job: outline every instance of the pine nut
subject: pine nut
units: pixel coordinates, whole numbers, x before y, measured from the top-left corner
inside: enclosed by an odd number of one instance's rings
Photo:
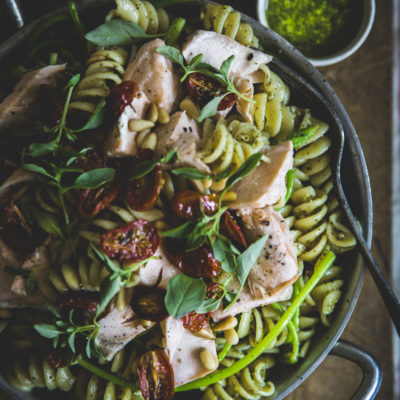
[[[150,133],[143,142],[141,146],[144,149],[149,149],[154,151],[156,147],[157,143],[157,137],[155,133]]]
[[[158,122],[162,123],[160,124],[165,124],[169,123],[170,119],[170,117],[168,111],[164,108],[160,108],[158,111]]]
[[[197,120],[197,119],[199,115],[199,111],[193,101],[187,98],[180,103],[180,110],[185,111],[186,111],[189,116],[194,119]]]
[[[157,106],[153,103],[152,103],[149,108],[147,114],[147,118],[148,120],[154,122],[152,123],[156,123],[158,119],[158,111]]]
[[[196,336],[207,339],[214,340],[215,338],[215,336],[211,330],[209,329],[202,328],[201,330],[197,332],[193,332]]]
[[[237,196],[236,192],[231,191],[227,191],[224,195],[222,201],[225,202],[232,202],[236,201],[237,197]]]
[[[142,147],[142,145],[148,134],[150,133],[151,129],[144,129],[146,130],[137,133],[136,138],[136,144],[140,147]]]
[[[129,121],[128,126],[130,131],[139,132],[140,132],[146,129],[154,127],[154,122],[146,120],[140,119],[133,119]]]
[[[215,370],[218,366],[218,362],[215,356],[214,357],[208,349],[202,349],[200,353],[200,358],[203,365],[207,370]]]
[[[219,331],[225,331],[229,329],[232,329],[236,327],[238,322],[236,318],[232,316],[229,316],[224,320],[215,325],[213,329],[218,332]]]
[[[225,338],[230,345],[235,345],[239,342],[239,338],[237,332],[233,329],[229,329],[225,331],[224,330],[224,334]]]

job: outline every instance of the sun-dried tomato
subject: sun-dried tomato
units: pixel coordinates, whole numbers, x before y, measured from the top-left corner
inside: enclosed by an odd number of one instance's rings
[[[221,264],[214,256],[211,250],[205,246],[202,246],[190,252],[186,252],[177,257],[176,266],[184,273],[189,276],[196,278],[216,278],[219,274],[221,270]]]
[[[185,82],[186,89],[192,98],[203,107],[214,98],[223,95],[227,91],[225,86],[221,83],[213,78],[201,73],[194,73],[189,75]],[[233,93],[229,93],[220,102],[218,107],[218,111],[224,110],[234,105],[237,100],[237,96]]]
[[[166,290],[162,288],[156,287],[141,286],[137,286],[134,290],[134,294],[130,303],[133,310],[138,317],[142,319],[149,320],[155,322],[159,322],[168,317],[168,313],[165,306],[164,301],[166,294]]]
[[[101,243],[103,251],[112,259],[116,259],[121,262],[137,262],[145,259],[153,255],[157,249],[159,244],[159,237],[155,228],[151,222],[142,219],[131,222],[124,226],[112,230],[103,234]]]
[[[84,218],[92,218],[104,209],[115,200],[121,190],[122,184],[121,180],[116,176],[113,180],[105,184],[98,188],[94,189],[86,189],[82,190],[78,202],[78,211],[80,215]]]
[[[233,216],[228,210],[221,216],[220,225],[220,232],[226,237],[231,240],[233,244],[237,247],[238,250],[242,252],[247,249],[248,245],[244,234],[242,230],[237,222]]]
[[[87,294],[81,294],[73,293],[62,297],[57,303],[57,306],[62,308],[64,307],[78,309],[92,313],[96,312],[99,301],[92,296]]]
[[[203,210],[203,213],[207,215],[213,215],[217,211],[218,207],[218,195],[214,194],[206,195],[201,194],[191,190],[185,190],[177,193],[174,197],[172,201],[172,208],[175,214],[179,217],[186,220],[195,220],[201,216],[201,210]]]
[[[65,367],[67,364],[67,357],[65,353],[66,352],[59,349],[53,349],[52,351],[48,353],[47,358],[47,362],[53,367],[58,369],[59,368]]]
[[[139,89],[136,83],[129,81],[124,81],[119,84],[113,87],[107,99],[107,102],[113,119],[116,120],[120,117],[126,106],[130,105],[135,95]]]
[[[85,171],[88,171],[93,169],[104,168],[107,166],[104,158],[100,151],[97,149],[91,149],[86,152],[86,153],[82,155],[76,160],[76,164]]]
[[[140,358],[139,364],[137,370],[141,392],[145,400],[170,400],[174,395],[174,378],[173,369],[170,363],[168,356],[165,351],[161,349],[157,349],[146,353]]]

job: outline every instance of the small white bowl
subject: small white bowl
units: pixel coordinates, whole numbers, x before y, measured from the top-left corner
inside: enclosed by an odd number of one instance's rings
[[[327,66],[341,61],[353,54],[353,53],[359,49],[366,39],[371,30],[375,16],[375,0],[362,0],[363,4],[363,15],[360,28],[352,41],[339,51],[331,55],[319,58],[308,58],[313,65],[317,67]],[[262,25],[268,26],[266,18],[266,11],[268,7],[268,0],[257,0],[257,16]]]

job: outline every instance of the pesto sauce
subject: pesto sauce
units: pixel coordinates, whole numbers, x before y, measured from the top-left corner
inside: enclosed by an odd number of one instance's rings
[[[333,54],[342,48],[352,40],[356,33],[361,22],[361,10],[357,9],[357,4],[361,4],[361,0],[269,0],[266,15],[268,24],[270,28],[285,38],[308,57],[321,57]]]

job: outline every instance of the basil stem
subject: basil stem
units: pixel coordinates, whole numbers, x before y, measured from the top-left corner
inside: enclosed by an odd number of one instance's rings
[[[69,1],[68,4],[68,10],[75,27],[77,33],[82,43],[84,48],[86,47],[86,43],[85,34],[86,31],[80,19],[78,11],[76,5],[74,1]]]
[[[279,320],[265,337],[251,350],[241,359],[225,369],[219,370],[204,377],[175,388],[175,392],[179,392],[196,389],[210,385],[227,378],[242,370],[259,357],[264,351],[270,347],[273,342],[288,324],[302,303],[318,283],[333,263],[336,257],[332,251],[329,251],[323,259],[319,260],[315,266],[314,273],[289,306]]]
[[[114,374],[104,370],[101,368],[91,363],[85,359],[81,355],[76,359],[76,363],[95,375],[105,380],[113,383],[122,387],[130,388],[134,391],[141,390],[136,385]]]
[[[227,342],[226,342],[223,349],[221,351],[218,355],[218,361],[219,363],[227,356],[230,351],[232,347],[232,345]]]

